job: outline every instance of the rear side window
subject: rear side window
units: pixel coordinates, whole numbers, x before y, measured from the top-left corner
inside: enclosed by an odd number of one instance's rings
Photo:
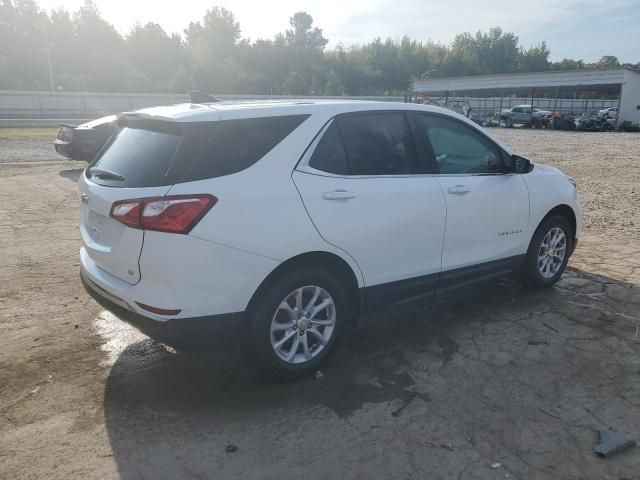
[[[182,138],[180,131],[173,128],[165,128],[153,130],[125,127],[114,136],[88,170],[88,174],[94,182],[102,185],[120,187],[149,187],[166,185],[170,183],[168,176]],[[100,171],[111,173],[112,175],[104,173],[100,175]]]
[[[292,116],[282,116],[220,121],[213,124],[212,130],[200,153],[193,158],[186,168],[186,172],[181,177],[181,181],[192,181],[223,176],[241,171],[253,165],[263,157],[292,132],[306,119],[309,115],[294,115]]]
[[[393,175],[417,173],[417,156],[414,142],[404,113],[399,112],[391,113],[374,113],[351,115],[336,118],[324,134],[309,161],[309,166],[320,171],[341,175]]]
[[[392,175],[416,173],[416,156],[415,145],[404,113],[395,113],[352,115],[339,118],[337,122],[341,132],[351,169],[352,175]]]

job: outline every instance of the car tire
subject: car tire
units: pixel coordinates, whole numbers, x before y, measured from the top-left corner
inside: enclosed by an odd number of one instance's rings
[[[342,337],[347,321],[347,302],[344,288],[334,276],[322,268],[305,268],[294,272],[278,276],[260,296],[250,310],[248,318],[248,334],[243,350],[251,362],[261,369],[278,377],[288,379],[297,378],[313,372],[332,354]],[[325,305],[312,316],[316,308]]]
[[[573,244],[573,234],[571,226],[565,217],[560,215],[554,215],[543,220],[536,230],[530,243],[522,268],[522,279],[525,286],[536,289],[548,288],[556,283],[564,271],[571,253]]]

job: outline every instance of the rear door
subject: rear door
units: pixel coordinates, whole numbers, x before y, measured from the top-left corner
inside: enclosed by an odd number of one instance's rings
[[[328,124],[305,155],[293,177],[309,214],[320,234],[326,241],[344,250],[356,260],[363,274],[367,286],[387,284],[381,294],[387,295],[386,301],[392,301],[435,286],[441,266],[441,254],[444,231],[445,206],[442,192],[435,178],[425,174],[407,116],[402,112],[368,112],[338,117]]]
[[[463,267],[485,264],[490,267],[492,262],[508,259],[526,252],[528,242],[525,236],[529,220],[529,194],[522,175],[510,172],[507,164],[507,154],[482,132],[458,119],[438,114],[422,113],[416,115],[419,131],[423,133],[437,165],[438,172],[435,177],[442,188],[446,201],[447,216],[444,246],[442,255],[443,283],[447,283],[445,271]]]
[[[81,177],[79,183],[82,204],[80,228],[83,244],[89,257],[103,270],[121,280],[133,284],[140,280],[139,259],[142,248],[144,231],[128,227],[110,217],[111,208],[115,201],[165,195],[174,182],[170,174],[182,136],[179,126],[171,121],[124,127],[107,145]]]

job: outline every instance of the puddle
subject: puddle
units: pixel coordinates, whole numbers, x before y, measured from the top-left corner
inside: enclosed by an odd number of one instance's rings
[[[114,315],[106,310],[102,310],[96,318],[93,323],[96,332],[103,341],[101,348],[108,356],[99,364],[102,366],[110,366],[114,365],[119,356],[129,347],[148,338],[133,327],[120,320]]]

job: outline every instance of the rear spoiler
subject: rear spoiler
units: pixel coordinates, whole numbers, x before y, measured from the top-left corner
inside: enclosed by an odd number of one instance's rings
[[[190,91],[189,93],[190,103],[200,104],[205,103],[214,103],[221,102],[221,100],[207,93],[199,91]]]
[[[137,112],[124,112],[116,115],[118,127],[126,127],[145,129],[168,132],[180,131],[180,126],[174,119],[157,115],[153,115]]]

